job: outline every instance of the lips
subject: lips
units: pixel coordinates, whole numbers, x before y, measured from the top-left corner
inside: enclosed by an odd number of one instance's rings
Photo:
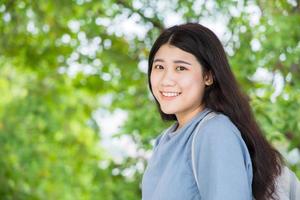
[[[173,96],[177,96],[181,94],[182,93],[176,92],[162,92],[160,93],[164,96],[169,96],[167,97]]]
[[[162,99],[167,100],[172,100],[179,96],[181,93],[182,92],[167,91],[160,91],[161,95],[162,95]]]

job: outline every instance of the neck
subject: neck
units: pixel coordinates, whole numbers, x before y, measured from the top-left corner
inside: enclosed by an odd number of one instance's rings
[[[180,113],[176,114],[177,122],[178,120],[178,125],[176,129],[177,130],[184,126],[187,123],[195,116],[199,113],[205,109],[205,105],[203,104],[199,106],[191,111],[184,113]]]

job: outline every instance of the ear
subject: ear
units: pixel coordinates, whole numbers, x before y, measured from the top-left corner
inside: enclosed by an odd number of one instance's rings
[[[205,85],[209,86],[213,84],[213,76],[211,71],[212,70],[208,71],[204,77],[204,79]]]

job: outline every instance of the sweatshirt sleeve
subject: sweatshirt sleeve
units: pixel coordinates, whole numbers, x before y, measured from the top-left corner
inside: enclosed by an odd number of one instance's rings
[[[252,168],[250,156],[246,146],[241,136],[239,131],[229,119],[229,118],[224,115],[218,115],[204,124],[200,131],[195,137],[195,157],[196,175],[198,179],[201,199],[208,200],[218,200],[222,199],[239,200],[252,200],[252,195],[251,187],[252,179]]]

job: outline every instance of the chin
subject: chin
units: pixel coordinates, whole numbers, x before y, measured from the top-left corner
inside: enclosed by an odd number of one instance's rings
[[[169,115],[176,114],[176,111],[172,110],[167,110],[161,109],[162,112]]]
[[[173,112],[165,112],[163,111],[164,114],[171,115],[176,114]]]

